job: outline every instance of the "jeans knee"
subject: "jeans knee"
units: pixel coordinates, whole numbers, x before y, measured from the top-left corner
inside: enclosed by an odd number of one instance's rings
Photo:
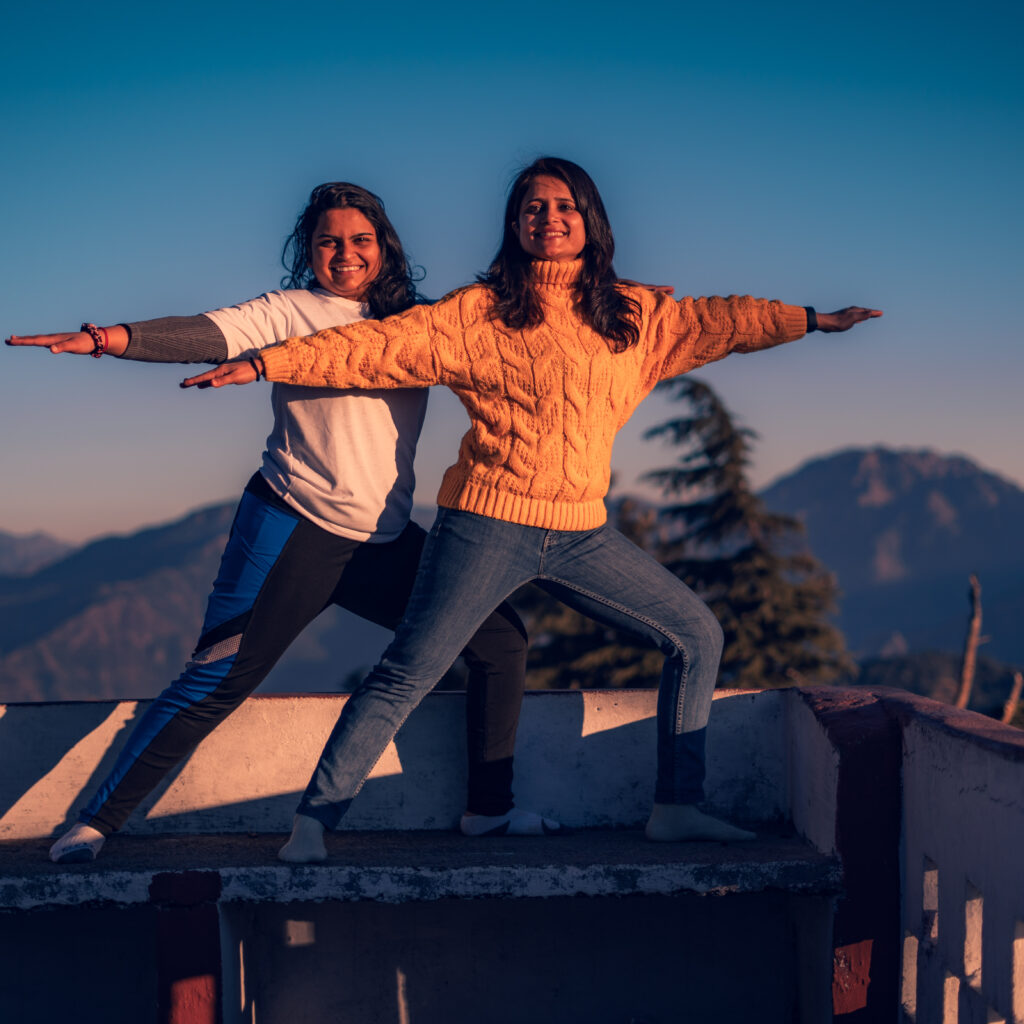
[[[372,693],[391,702],[398,703],[417,702],[436,685],[450,665],[442,666],[440,662],[413,666],[398,665],[385,659],[376,665],[369,675],[360,683],[355,692]]]
[[[724,633],[716,616],[705,604],[686,621],[684,628],[680,630],[680,644],[673,644],[674,653],[683,659],[684,663],[693,661],[696,656],[703,660],[720,660],[724,645]]]
[[[713,652],[715,659],[720,659],[724,646],[724,633],[719,621],[710,608],[705,607],[704,622],[707,635],[708,652]]]

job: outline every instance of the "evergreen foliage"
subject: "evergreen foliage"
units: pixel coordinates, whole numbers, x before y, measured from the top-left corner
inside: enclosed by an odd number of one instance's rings
[[[853,669],[842,636],[826,617],[834,608],[837,592],[835,581],[802,546],[803,527],[796,518],[770,513],[751,488],[746,475],[754,432],[738,426],[711,387],[689,376],[667,381],[661,387],[688,406],[685,414],[649,430],[645,437],[662,437],[682,449],[674,466],[646,474],[674,502],[661,509],[661,521],[667,532],[658,549],[659,560],[703,596],[723,626],[725,642],[719,685],[743,688],[830,681]]]

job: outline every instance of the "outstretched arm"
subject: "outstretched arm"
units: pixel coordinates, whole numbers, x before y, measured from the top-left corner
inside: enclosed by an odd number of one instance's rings
[[[309,337],[289,339],[285,344],[267,349],[262,354],[268,380],[306,386],[323,386],[335,388],[392,388],[428,386],[445,382],[432,344],[438,320],[446,324],[451,318],[451,311],[443,300],[432,306],[419,305],[379,321],[368,320],[320,332]]]
[[[731,296],[681,300],[677,303],[658,301],[651,320],[652,343],[649,366],[652,373],[651,386],[657,380],[679,375],[736,352],[747,353],[757,351],[797,339],[814,330],[830,333],[844,331],[865,320],[883,315],[881,311],[857,306],[846,307],[833,313],[816,314],[812,307],[791,306],[772,300],[755,299],[748,296]]]
[[[468,377],[471,362],[467,357],[466,331],[481,303],[479,289],[469,288],[456,293],[431,306],[420,305],[380,321],[368,320],[322,331],[305,338],[289,338],[285,343],[261,350],[258,363],[235,362],[184,381],[182,387],[212,387],[248,383],[264,375],[269,381],[306,386],[375,389],[419,387],[443,384],[453,387]]]
[[[206,315],[168,317],[126,324],[95,328],[97,335],[88,330],[64,334],[28,336],[13,336],[6,341],[8,345],[48,348],[53,354],[68,353],[99,356],[105,354],[135,361],[166,363],[188,363],[192,362],[221,363],[228,357],[228,344],[224,332]],[[267,343],[278,340],[270,336]]]
[[[726,297],[686,298],[674,303],[663,296],[655,296],[647,329],[648,354],[645,363],[647,385],[653,387],[659,380],[674,377],[723,358],[733,352],[752,352],[797,339],[808,331],[808,314],[804,307],[792,306],[776,301],[734,295]],[[647,306],[652,300],[640,295],[641,302]]]

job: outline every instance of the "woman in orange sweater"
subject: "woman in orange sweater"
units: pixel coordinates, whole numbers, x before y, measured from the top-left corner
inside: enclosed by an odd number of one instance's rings
[[[403,620],[380,662],[351,697],[338,721],[298,809],[293,834],[279,855],[286,861],[305,862],[324,859],[323,829],[334,829],[378,758],[412,709],[434,685],[487,612],[523,584],[534,581],[569,605],[607,626],[628,630],[658,646],[666,656],[659,689],[657,720],[657,781],[646,835],[653,840],[743,840],[754,836],[698,810],[703,795],[704,738],[722,645],[721,627],[704,603],[674,575],[605,523],[613,437],[656,383],[735,352],[750,352],[795,339],[810,330],[840,331],[881,312],[857,307],[817,316],[812,308],[749,298],[672,299],[619,281],[612,268],[613,238],[599,193],[586,171],[565,159],[541,158],[517,176],[508,196],[503,239],[495,259],[476,285],[457,291],[431,307],[417,307],[379,322],[367,321],[266,349],[253,363],[229,364],[184,382],[184,387],[248,383],[262,373],[270,380],[303,385],[380,388],[443,384],[460,396],[472,423],[439,489],[438,511]]]

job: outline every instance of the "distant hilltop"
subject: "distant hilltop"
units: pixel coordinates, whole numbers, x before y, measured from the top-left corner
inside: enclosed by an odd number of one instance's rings
[[[1024,491],[1015,484],[960,455],[943,455],[930,450],[850,449],[812,460],[767,488],[761,495],[771,509],[798,517],[806,525],[809,548],[837,576],[842,595],[839,622],[856,655],[901,654],[909,650],[959,650],[966,627],[968,574],[976,571],[983,585],[984,633],[992,637],[983,650],[990,656],[1013,662],[1024,662],[1024,632],[1019,627],[1024,611]]]
[[[17,535],[0,530],[0,575],[18,575],[29,574],[56,561],[75,546],[59,540],[43,532],[36,532],[25,535]]]
[[[982,649],[988,656],[1017,664],[1024,662],[1024,552],[1024,490],[959,455],[875,448],[846,450],[812,460],[771,485],[761,494],[770,509],[796,516],[805,523],[810,551],[837,576],[842,593],[839,623],[855,656],[864,659],[929,650],[958,652],[966,629],[968,573],[977,571],[983,584],[984,633],[992,638]],[[94,542],[72,550],[44,535],[22,538],[0,535],[0,701],[154,696],[176,676],[191,652],[234,512],[232,503],[200,510],[172,523]],[[264,684],[264,691],[336,691],[377,658],[389,634],[340,611],[329,610],[303,634]]]

